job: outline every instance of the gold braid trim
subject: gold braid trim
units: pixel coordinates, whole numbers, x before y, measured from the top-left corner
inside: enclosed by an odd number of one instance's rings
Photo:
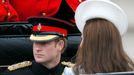
[[[13,71],[21,68],[27,67],[32,65],[32,62],[30,61],[25,61],[20,63],[14,64],[8,67],[8,69],[9,71]]]
[[[64,61],[60,63],[68,67],[72,67],[76,64],[70,63],[72,62],[66,62]]]

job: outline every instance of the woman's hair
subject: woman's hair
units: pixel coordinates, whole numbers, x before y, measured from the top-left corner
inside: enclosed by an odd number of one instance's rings
[[[118,30],[113,23],[109,21],[104,19],[96,18],[97,19],[88,20],[85,25],[83,32],[83,41],[81,46],[80,46],[76,55],[76,64],[73,69],[76,75],[77,75],[82,72],[83,73],[93,74],[94,73],[100,73],[115,72],[130,71],[134,70],[134,63],[132,61],[123,50],[122,41],[120,34]]]

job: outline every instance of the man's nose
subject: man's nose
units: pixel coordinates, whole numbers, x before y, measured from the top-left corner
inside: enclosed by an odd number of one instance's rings
[[[42,50],[41,47],[37,46],[34,48],[37,52],[38,52]]]

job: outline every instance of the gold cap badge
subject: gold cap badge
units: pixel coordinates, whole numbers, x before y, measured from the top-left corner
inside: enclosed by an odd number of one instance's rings
[[[37,28],[38,30],[39,31],[40,31],[42,27],[40,23],[39,23]]]

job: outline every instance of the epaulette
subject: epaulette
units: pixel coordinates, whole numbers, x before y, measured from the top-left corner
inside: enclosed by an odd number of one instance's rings
[[[60,63],[68,67],[72,67],[76,64],[69,62],[67,62],[64,61]]]
[[[20,63],[14,64],[8,67],[9,72],[10,71],[14,71],[14,70],[22,68],[27,67],[32,65],[32,62],[30,61],[25,61]]]

